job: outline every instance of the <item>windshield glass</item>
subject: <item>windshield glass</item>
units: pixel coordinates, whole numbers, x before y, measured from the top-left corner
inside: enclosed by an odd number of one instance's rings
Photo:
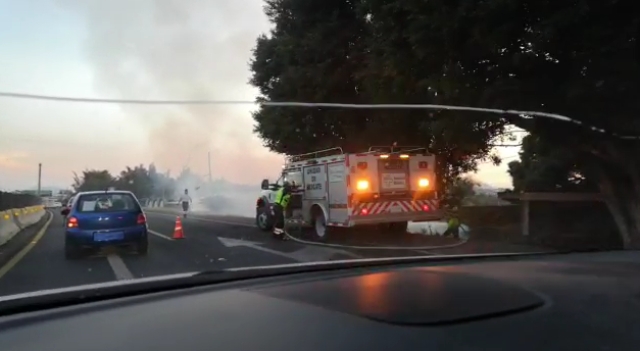
[[[77,211],[82,213],[93,212],[101,212],[128,211],[134,211],[139,209],[133,196],[128,194],[123,193],[121,194],[88,194],[79,196],[77,203]]]
[[[629,249],[640,248],[640,109],[639,18],[617,1],[500,1],[282,0],[154,1],[18,0],[0,2],[0,259],[0,296],[57,288],[231,268],[374,258]]]

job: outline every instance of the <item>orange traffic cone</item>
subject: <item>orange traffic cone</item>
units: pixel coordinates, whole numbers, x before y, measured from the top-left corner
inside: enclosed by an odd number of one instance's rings
[[[181,220],[179,216],[177,216],[174,229],[173,238],[174,239],[183,239],[185,238],[184,234]]]

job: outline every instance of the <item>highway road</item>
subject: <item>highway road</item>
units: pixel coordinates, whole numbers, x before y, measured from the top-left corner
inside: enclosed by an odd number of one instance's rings
[[[499,250],[491,244],[470,242],[460,243],[454,239],[408,234],[399,239],[380,235],[376,244],[386,249],[373,249],[353,247],[358,242],[358,238],[333,241],[330,247],[294,241],[279,241],[254,227],[252,218],[224,217],[209,215],[194,215],[182,221],[186,239],[176,240],[171,239],[176,218],[174,213],[148,210],[147,214],[150,233],[150,251],[146,257],[120,251],[103,252],[92,257],[76,260],[65,260],[63,249],[64,240],[62,218],[56,210],[46,215],[47,226],[36,225],[22,232],[7,244],[0,247],[0,296],[40,290],[152,276],[236,267],[259,266],[303,262],[364,258],[495,252],[533,251],[526,247],[513,247]],[[369,237],[360,239],[361,245],[372,245]],[[437,245],[456,245],[448,248],[428,248]],[[388,247],[399,245],[410,247],[406,249]]]

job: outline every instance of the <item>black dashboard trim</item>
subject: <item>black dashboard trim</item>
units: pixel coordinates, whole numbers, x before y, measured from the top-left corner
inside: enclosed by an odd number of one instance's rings
[[[485,262],[495,260],[533,258],[550,255],[561,255],[567,252],[535,252],[531,253],[509,253],[433,256],[398,257],[388,258],[316,262],[273,266],[247,267],[224,270],[198,272],[183,277],[166,279],[132,280],[126,283],[113,286],[97,284],[86,288],[82,286],[66,291],[57,292],[56,290],[39,295],[23,294],[0,298],[0,317],[23,313],[32,312],[127,297],[199,287],[215,284],[260,278],[266,278],[284,275],[301,274],[344,270],[352,272],[354,268],[368,268],[394,266],[401,268],[405,265],[409,265],[417,263],[446,263],[467,264],[473,262]]]

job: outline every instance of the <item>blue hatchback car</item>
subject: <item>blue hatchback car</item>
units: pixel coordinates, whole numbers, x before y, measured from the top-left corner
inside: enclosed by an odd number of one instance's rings
[[[122,246],[133,247],[140,255],[146,255],[148,251],[148,227],[145,215],[139,202],[133,193],[126,191],[95,191],[77,193],[71,207],[62,210],[62,215],[66,216],[65,221],[65,257],[70,258],[76,258],[82,255],[86,249],[97,249],[107,246]]]

